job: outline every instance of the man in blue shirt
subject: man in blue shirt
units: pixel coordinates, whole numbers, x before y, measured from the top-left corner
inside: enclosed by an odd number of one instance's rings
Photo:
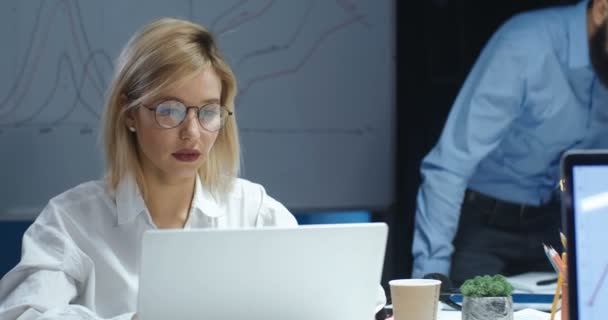
[[[438,143],[423,160],[421,167],[423,180],[418,193],[413,251],[414,261],[413,278],[434,272],[448,274],[457,284],[478,274],[511,274],[547,268],[548,264],[542,248],[542,242],[559,245],[560,213],[557,191],[560,157],[565,150],[576,148],[595,148],[608,147],[608,75],[607,32],[608,0],[589,0],[574,6],[557,7],[520,14],[506,22],[487,43],[456,99]]]

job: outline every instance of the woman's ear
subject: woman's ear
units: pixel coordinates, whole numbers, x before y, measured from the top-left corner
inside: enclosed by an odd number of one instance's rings
[[[134,109],[128,109],[126,112],[125,122],[125,126],[130,130],[128,131],[135,132],[136,130],[136,123],[134,115]],[[122,94],[119,102],[122,106],[126,106],[128,103],[128,99],[126,95]]]

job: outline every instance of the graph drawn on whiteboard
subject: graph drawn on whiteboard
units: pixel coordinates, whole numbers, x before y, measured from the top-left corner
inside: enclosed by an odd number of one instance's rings
[[[88,2],[72,0],[14,1],[0,3],[0,36],[7,44],[0,55],[0,140],[3,150],[0,160],[0,214],[36,214],[51,197],[83,181],[100,178],[103,173],[102,153],[98,138],[104,98],[113,70],[113,62],[130,35],[143,24],[163,16],[187,18],[207,26],[215,35],[224,54],[236,73],[239,86],[236,111],[243,145],[244,177],[262,183],[271,194],[293,209],[336,208],[383,208],[393,202],[393,169],[394,59],[392,2],[367,0],[305,1],[242,0],[238,1],[110,1]]]

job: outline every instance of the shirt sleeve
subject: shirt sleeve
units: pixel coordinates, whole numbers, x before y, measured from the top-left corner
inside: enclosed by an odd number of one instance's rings
[[[89,319],[93,320],[102,319],[92,311],[77,302],[89,299],[84,291],[86,287],[92,285],[93,265],[91,259],[82,252],[73,242],[65,230],[64,222],[59,215],[60,209],[51,203],[43,211],[33,224],[28,228],[23,237],[21,261],[0,280],[0,319],[17,319],[21,320],[40,319],[52,320],[57,319]],[[133,313],[120,315],[112,319],[120,320],[133,318]]]
[[[449,274],[451,256],[454,250],[452,243],[457,229],[462,199],[469,180],[479,162],[489,153],[498,146],[515,118],[520,115],[525,98],[526,78],[526,69],[529,63],[526,51],[530,50],[534,54],[539,54],[518,40],[520,32],[514,33],[512,29],[516,22],[512,21],[501,28],[492,38],[484,49],[464,84],[451,110],[438,143],[423,160],[421,166],[422,183],[418,191],[413,244],[413,254],[414,260],[413,277],[418,278],[427,273],[436,272]]]

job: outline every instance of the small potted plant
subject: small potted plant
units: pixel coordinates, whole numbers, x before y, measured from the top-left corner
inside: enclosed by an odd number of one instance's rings
[[[513,306],[512,297],[513,288],[503,275],[487,276],[479,276],[465,281],[460,288],[463,297],[462,314],[462,320],[513,320]]]

